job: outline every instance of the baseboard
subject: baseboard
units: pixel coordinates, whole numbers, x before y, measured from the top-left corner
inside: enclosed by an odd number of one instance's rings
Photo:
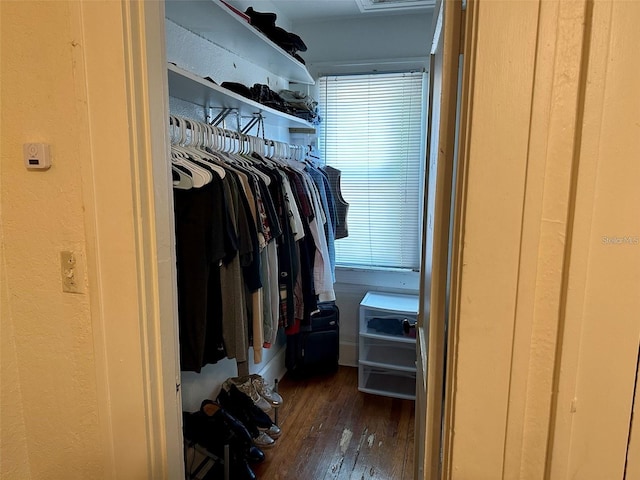
[[[262,368],[256,372],[264,378],[268,382],[272,384],[275,379],[281,380],[286,372],[285,361],[286,347],[282,347],[270,361]]]
[[[339,349],[339,364],[343,366],[358,367],[358,354],[357,350],[358,346],[357,343],[351,342],[340,342]]]
[[[265,366],[256,372],[272,384],[275,379],[281,380],[286,372],[285,360],[286,356],[286,348],[282,347],[278,352]],[[358,365],[357,343],[351,342],[340,342],[339,349],[339,364],[343,366],[357,367]]]

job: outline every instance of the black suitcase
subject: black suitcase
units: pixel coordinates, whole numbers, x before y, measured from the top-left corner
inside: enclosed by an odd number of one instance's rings
[[[311,331],[298,333],[287,337],[286,367],[293,378],[305,378],[317,374],[334,372],[338,369],[339,346],[339,311],[334,302],[318,303],[319,311],[311,317]]]

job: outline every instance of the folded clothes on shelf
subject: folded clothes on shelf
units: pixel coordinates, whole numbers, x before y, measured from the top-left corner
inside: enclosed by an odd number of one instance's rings
[[[284,89],[279,91],[279,95],[290,105],[296,108],[312,111],[317,107],[318,103],[310,96],[301,92]]]
[[[269,12],[257,12],[252,7],[248,7],[244,14],[249,16],[252,27],[253,26],[288,53],[304,64],[304,60],[296,54],[298,51],[303,52],[307,51],[307,47],[303,40],[295,33],[289,32],[280,27],[276,26],[277,14]]]
[[[223,82],[221,86],[244,97],[257,102],[268,107],[287,113],[293,113],[283,98],[276,92],[270,89],[267,85],[256,83],[252,87],[248,87],[240,83],[234,82]]]
[[[251,91],[248,87],[240,83],[234,82],[222,82],[221,85],[222,87],[227,89],[244,97],[249,99],[253,99]]]
[[[280,90],[279,94],[287,106],[290,113],[303,119],[317,126],[321,121],[317,108],[318,103],[310,96],[302,92],[283,89],[285,90]]]
[[[285,101],[278,93],[270,89],[267,85],[256,83],[250,88],[253,100],[264,105],[286,113],[290,113]]]
[[[368,328],[382,334],[385,334],[397,336],[403,336],[405,332],[404,333],[403,322],[404,318],[390,317],[375,317],[368,320],[367,325]]]

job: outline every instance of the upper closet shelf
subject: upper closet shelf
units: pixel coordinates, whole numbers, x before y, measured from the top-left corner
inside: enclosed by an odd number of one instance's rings
[[[169,95],[204,107],[236,109],[242,117],[250,117],[258,113],[262,114],[267,124],[282,126],[311,126],[306,120],[271,108],[237,94],[214,83],[202,78],[174,65],[168,64],[168,73]]]
[[[315,83],[305,66],[282,49],[255,28],[235,14],[219,0],[196,1],[188,0],[166,0],[165,5],[166,17],[173,22],[223,48],[235,53],[279,76],[286,78],[296,83],[309,84]]]

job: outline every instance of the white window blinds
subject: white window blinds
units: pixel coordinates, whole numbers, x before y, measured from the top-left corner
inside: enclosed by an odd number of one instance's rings
[[[323,77],[319,79],[320,114],[322,118],[320,129],[319,147],[326,163],[341,170],[341,192],[349,207],[347,220],[349,237],[336,241],[336,259],[338,266],[389,267],[415,269],[419,268],[422,179],[425,161],[423,136],[425,136],[423,87],[424,77],[423,73],[405,73]]]

